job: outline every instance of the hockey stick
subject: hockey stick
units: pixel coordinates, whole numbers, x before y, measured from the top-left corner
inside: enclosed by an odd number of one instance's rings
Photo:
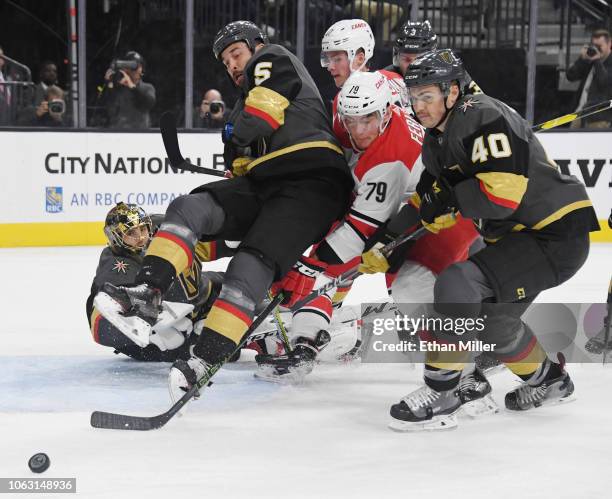
[[[222,177],[226,176],[224,171],[194,165],[183,157],[180,151],[178,140],[175,117],[172,112],[164,112],[160,119],[160,129],[165,149],[169,160],[173,168],[198,173]]]
[[[612,100],[608,100],[583,109],[575,113],[570,113],[547,121],[532,127],[531,130],[535,132],[551,129],[571,122],[577,119],[580,119],[600,112],[612,108]]]
[[[146,431],[161,428],[173,417],[193,398],[197,391],[209,385],[211,379],[219,370],[224,365],[225,360],[209,367],[205,374],[176,402],[171,406],[169,410],[161,414],[154,416],[134,416],[98,411],[92,412],[90,422],[92,427],[107,429],[133,430]],[[245,333],[243,337],[234,350],[227,358],[230,358],[238,351],[249,341],[249,337],[282,300],[283,296],[282,291],[272,300],[253,322]]]
[[[280,314],[279,306],[276,306],[273,312],[273,316],[274,320],[277,325],[278,329],[279,329],[281,338],[285,347],[286,352],[291,352],[292,350],[290,342],[288,337],[287,330]],[[270,290],[267,295],[272,299],[272,293]]]
[[[604,345],[603,354],[603,365],[605,365],[607,360],[607,354],[608,344],[610,337],[610,331],[612,324],[612,277],[611,277],[608,291],[607,302],[607,319],[605,325]]]
[[[344,282],[354,278],[361,274],[358,269],[358,265],[357,265],[325,284],[294,304],[290,309],[295,312],[314,299],[328,292],[337,286]],[[411,233],[399,236],[380,249],[381,253],[386,257],[398,246],[410,240],[417,239],[427,231],[426,227],[421,227]]]

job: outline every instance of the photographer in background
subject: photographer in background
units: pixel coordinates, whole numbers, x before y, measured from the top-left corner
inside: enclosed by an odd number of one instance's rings
[[[593,32],[590,45],[583,47],[580,57],[567,71],[566,76],[569,81],[582,80],[578,95],[578,105],[576,113],[586,107],[603,102],[612,98],[612,58],[610,54],[612,50],[611,38],[609,31],[601,29]],[[585,118],[581,120],[576,120],[571,128],[610,128],[612,123],[612,111],[604,111]]]
[[[142,81],[145,63],[143,57],[135,51],[128,51],[122,59],[114,60],[104,76],[106,84],[101,97],[101,105],[106,108],[108,120],[107,126],[113,128],[150,128],[150,111],[156,103],[156,93],[153,85]]]
[[[21,111],[18,120],[18,125],[25,126],[52,127],[62,127],[67,126],[65,120],[65,112],[66,108],[64,96],[64,91],[59,87],[55,85],[49,85],[43,99],[37,107],[27,107]]]
[[[49,60],[45,60],[39,67],[39,83],[35,85],[32,103],[34,107],[38,107],[43,100],[46,100],[46,96],[48,88],[53,85],[58,85],[58,74],[57,65],[53,62]]]
[[[199,107],[196,110],[193,122],[195,128],[222,129],[225,122],[231,111],[226,106],[219,91],[215,89],[211,89],[205,92]]]

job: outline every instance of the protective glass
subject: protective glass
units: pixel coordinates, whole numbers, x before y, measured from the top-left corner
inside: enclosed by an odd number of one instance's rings
[[[420,90],[417,86],[415,89],[409,89],[409,97],[410,103],[413,107],[420,102],[426,105],[429,105],[439,101],[443,100],[444,96],[442,92],[438,89],[425,91]]]
[[[341,115],[341,119],[345,127],[350,133],[354,133],[369,128],[375,128],[380,129],[382,118],[381,114],[379,112],[375,112],[367,115],[359,116],[347,116]]]
[[[343,53],[331,55],[329,52],[321,52],[320,57],[321,66],[326,68],[332,64],[337,65],[347,60],[347,56],[346,53]]]

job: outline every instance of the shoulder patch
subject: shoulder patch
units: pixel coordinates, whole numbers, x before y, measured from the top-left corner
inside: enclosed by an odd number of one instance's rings
[[[112,270],[118,272],[116,273],[121,273],[126,274],[129,266],[129,264],[123,260],[117,259],[115,259],[115,262],[113,267]]]
[[[474,108],[477,104],[481,103],[479,101],[475,99],[470,97],[471,98],[466,99],[459,107],[465,114],[469,108]]]

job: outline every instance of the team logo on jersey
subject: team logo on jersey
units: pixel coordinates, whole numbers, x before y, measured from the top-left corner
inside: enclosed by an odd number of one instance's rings
[[[63,187],[46,187],[46,203],[45,208],[47,213],[59,213],[63,211]]]
[[[124,261],[120,260],[117,259],[114,265],[112,270],[117,272],[118,273],[122,273],[126,274],[129,264]]]
[[[476,107],[474,106],[480,102],[472,98],[470,98],[466,100],[459,106],[461,110],[465,113],[466,113],[468,108],[471,108]]]

